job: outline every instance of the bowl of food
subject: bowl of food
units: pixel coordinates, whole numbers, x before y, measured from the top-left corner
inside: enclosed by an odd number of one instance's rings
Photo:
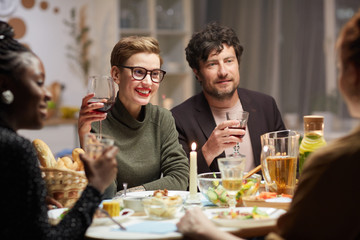
[[[241,197],[249,196],[253,196],[256,195],[259,189],[261,182],[262,177],[258,174],[254,174],[249,177],[245,179],[243,179],[241,190],[239,192],[241,195]],[[248,173],[246,172],[245,172],[244,175]]]
[[[169,219],[174,218],[178,212],[179,213],[182,209],[183,205],[183,200],[179,195],[169,196],[163,196],[155,195],[157,196],[147,197],[142,200],[142,202],[145,212],[149,218],[158,220]]]
[[[203,173],[198,175],[198,186],[200,191],[205,197],[208,200],[212,203],[220,207],[229,207],[228,203],[229,197],[225,189],[222,185],[221,176],[221,172],[212,172],[208,173]],[[254,174],[251,176],[243,180],[242,186],[236,197],[237,202],[237,206],[242,206],[242,196],[252,196],[256,195],[261,183],[261,176],[258,174]]]
[[[134,210],[136,212],[144,212],[144,208],[143,207],[142,200],[146,197],[132,197],[128,196],[130,197],[124,197],[123,200],[124,207],[127,208]]]

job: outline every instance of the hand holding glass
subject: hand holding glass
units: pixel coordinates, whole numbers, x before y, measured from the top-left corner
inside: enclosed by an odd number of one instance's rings
[[[116,93],[115,92],[115,87],[114,82],[112,78],[108,76],[91,76],[89,77],[88,88],[88,93],[93,93],[96,95],[88,101],[88,104],[99,102],[103,103],[104,107],[97,109],[93,110],[96,112],[102,112],[100,113],[108,112],[112,107],[115,102]],[[101,125],[101,121],[99,121],[99,131],[100,137],[102,132]]]
[[[97,159],[103,152],[107,147],[115,145],[114,144],[114,139],[110,136],[102,134],[101,135],[97,133],[88,133],[85,135],[84,142],[84,150],[88,157],[92,159]]]
[[[232,129],[241,129],[246,130],[247,120],[248,122],[249,113],[245,111],[238,111],[236,112],[226,112],[226,119],[229,120],[238,120],[239,122],[240,123],[236,126],[232,126],[228,128]],[[238,156],[241,155],[239,151],[240,147],[239,143],[237,142],[233,149],[234,149],[234,153],[233,154],[234,156]],[[243,135],[236,135],[236,137],[242,138],[245,136]]]
[[[218,158],[218,164],[221,174],[222,184],[225,189],[226,189],[228,194],[230,198],[229,200],[229,204],[230,208],[235,208],[236,204],[236,195],[240,190],[242,185],[243,179],[243,174],[245,166],[245,157],[241,156],[233,156],[235,157]]]

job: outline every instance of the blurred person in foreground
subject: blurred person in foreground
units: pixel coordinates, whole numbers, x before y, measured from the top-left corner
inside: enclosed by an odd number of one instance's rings
[[[139,191],[165,189],[172,190],[186,190],[188,185],[189,171],[189,164],[184,151],[178,141],[178,135],[171,112],[164,108],[150,103],[150,99],[157,91],[166,71],[161,70],[162,61],[158,41],[151,37],[142,37],[134,36],[121,39],[114,47],[111,54],[111,75],[118,87],[116,101],[109,113],[98,113],[92,110],[103,107],[103,103],[87,103],[95,95],[89,94],[83,98],[79,117],[78,132],[81,141],[87,132],[98,132],[98,126],[97,121],[102,120],[102,133],[111,136],[115,139],[115,144],[120,149],[117,155],[118,169],[118,174],[113,184],[108,188],[104,197],[109,198],[122,195],[124,182],[128,183],[129,191]]]
[[[277,232],[269,234],[265,239],[360,239],[360,205],[358,199],[360,188],[358,180],[360,165],[360,125],[348,135],[332,142],[327,146],[313,153],[306,163],[291,205],[289,211],[279,218],[277,224]],[[360,9],[344,26],[337,40],[338,64],[338,86],[350,113],[355,118],[360,119]],[[199,239],[225,239],[229,240],[238,238],[230,234],[221,231],[215,227],[213,223],[204,216],[199,208],[187,212],[178,224],[179,231],[186,235],[193,236]]]
[[[35,54],[15,40],[13,29],[5,22],[0,21],[0,152],[1,156],[0,167],[1,171],[0,178],[2,185],[0,203],[2,207],[1,214],[3,221],[0,230],[0,239],[83,239],[87,227],[91,224],[93,215],[101,200],[101,195],[111,183],[117,172],[115,156],[117,151],[116,147],[108,148],[98,160],[90,160],[86,156],[80,155],[85,167],[88,184],[81,196],[74,206],[57,226],[51,226],[48,221],[47,208],[46,204],[51,203],[61,207],[59,203],[52,199],[47,198],[45,183],[42,179],[36,152],[30,141],[17,134],[18,129],[42,129],[47,113],[47,102],[52,98],[45,86],[45,74],[42,62]]]
[[[240,81],[240,62],[243,50],[235,31],[231,28],[214,23],[210,23],[201,31],[194,33],[185,50],[187,60],[202,88],[202,92],[190,98],[171,110],[176,122],[176,127],[179,134],[179,140],[188,156],[191,151],[190,147],[193,141],[197,144],[197,153],[198,173],[211,172],[219,172],[217,158],[232,155],[234,146],[240,141],[240,153],[246,156],[246,162],[245,171],[252,169],[260,164],[260,157],[261,149],[260,136],[265,133],[285,129],[279,110],[274,99],[267,95],[239,87]],[[237,112],[244,111],[250,112],[247,124],[246,131],[237,129],[228,128],[237,124],[236,120],[226,120],[226,112]],[[232,135],[244,135],[243,139]]]

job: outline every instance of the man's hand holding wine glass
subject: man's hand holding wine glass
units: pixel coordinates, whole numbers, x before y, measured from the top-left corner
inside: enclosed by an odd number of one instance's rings
[[[207,141],[202,148],[203,154],[209,166],[214,159],[220,155],[224,150],[231,147],[235,147],[238,142],[242,142],[242,138],[234,136],[237,135],[244,135],[246,130],[232,128],[230,127],[236,125],[240,122],[237,120],[226,120],[218,125],[213,131],[209,137]]]

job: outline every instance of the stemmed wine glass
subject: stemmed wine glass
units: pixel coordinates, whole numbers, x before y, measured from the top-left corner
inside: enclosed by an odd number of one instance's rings
[[[87,92],[90,93],[95,93],[94,97],[89,100],[88,104],[100,102],[104,104],[105,105],[101,108],[93,110],[96,112],[102,112],[100,113],[108,112],[112,107],[115,102],[116,95],[115,90],[115,85],[113,80],[112,77],[108,76],[90,76],[89,78]],[[99,121],[99,134],[101,138],[102,130],[101,121]]]
[[[218,158],[218,163],[219,169],[221,173],[222,184],[225,189],[226,189],[227,193],[229,196],[229,201],[228,201],[230,209],[234,209],[236,205],[236,197],[237,193],[241,190],[243,174],[245,166],[245,157],[239,155],[237,156],[221,158]]]
[[[229,128],[234,129],[241,129],[246,130],[247,120],[248,122],[249,113],[245,111],[237,111],[235,112],[226,112],[226,119],[229,120],[238,120],[239,122],[239,124],[238,125],[229,127]],[[235,156],[239,156],[241,155],[239,151],[240,147],[239,143],[237,142],[235,146],[233,147],[234,151],[233,155]],[[234,135],[237,137],[242,138],[245,136],[243,135]]]

